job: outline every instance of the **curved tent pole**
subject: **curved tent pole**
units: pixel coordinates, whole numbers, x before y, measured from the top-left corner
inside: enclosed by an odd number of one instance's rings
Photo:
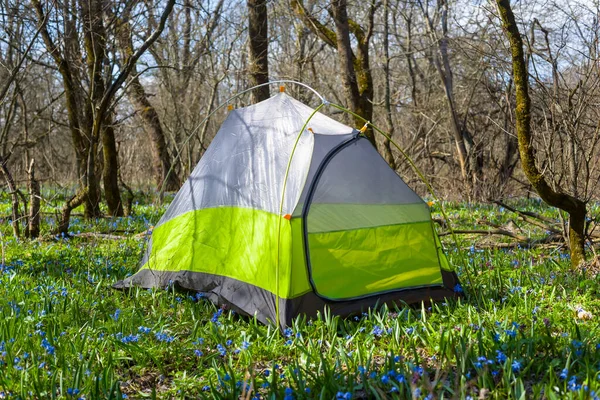
[[[289,173],[291,167],[291,163],[300,139],[311,119],[328,103],[323,98],[323,102],[317,107],[312,112],[305,122],[297,136],[291,151],[285,172],[281,196],[279,211],[279,216],[283,218],[283,210],[285,195]],[[277,239],[277,252],[276,275],[276,311],[277,325],[280,326],[279,303],[280,298],[279,293],[279,281],[280,259],[281,233],[281,227],[282,221],[280,220],[278,224]]]
[[[296,84],[309,90],[315,94],[321,101],[322,106],[330,103],[318,92],[313,88],[306,84],[292,80],[276,80],[257,85],[242,91],[230,97],[220,104],[212,111],[195,127],[182,144],[181,147],[184,147],[205,123],[218,111],[232,101],[257,88],[269,85],[285,83]],[[181,158],[181,153],[179,152],[174,159],[172,164],[163,181],[159,193],[159,199],[162,199],[167,179],[172,172],[176,161]]]

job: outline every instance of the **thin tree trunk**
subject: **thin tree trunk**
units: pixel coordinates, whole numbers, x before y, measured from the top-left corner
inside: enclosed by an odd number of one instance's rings
[[[148,99],[146,92],[134,71],[134,76],[130,83],[128,90],[129,98],[136,110],[138,114],[143,120],[144,126],[152,145],[151,147],[153,164],[153,171],[156,184],[160,189],[164,185],[166,191],[174,191],[179,189],[180,183],[176,174],[172,169],[171,158],[168,151],[164,133],[160,121],[158,114],[153,106]]]
[[[269,79],[268,66],[268,23],[267,0],[247,0],[249,19],[248,31],[249,37],[250,77],[251,85],[254,86],[267,83]],[[265,85],[252,91],[252,102],[255,103],[268,99],[270,95],[269,85]]]
[[[388,132],[391,138],[394,134],[395,128],[393,123],[391,103],[390,74],[389,36],[389,0],[384,0],[384,31],[383,35],[384,57],[385,92],[385,98],[386,120],[388,127]],[[395,170],[397,166],[394,159],[391,148],[390,140],[384,137],[383,145],[386,150],[384,153],[386,162],[390,165],[391,168]]]
[[[28,172],[28,186],[30,199],[29,218],[28,224],[29,224],[28,234],[29,238],[38,238],[40,231],[40,184],[35,178],[35,166],[34,159],[31,160]]]
[[[132,77],[129,82],[129,86],[127,92],[128,97],[143,122],[145,130],[148,135],[151,142],[151,146],[153,165],[154,180],[158,188],[168,191],[174,191],[179,189],[180,183],[178,176],[172,169],[172,165],[160,119],[156,110],[149,100],[146,92],[139,78],[136,65],[134,65],[132,71]],[[117,37],[121,55],[125,60],[133,54],[133,47],[131,26],[129,21],[121,21],[121,27]],[[186,1],[184,39],[186,46],[189,46],[190,26],[190,10],[189,1]],[[184,51],[183,64],[184,74],[189,74],[189,67],[190,59],[189,50],[185,46]]]
[[[106,202],[111,216],[123,216],[123,209],[118,180],[118,156],[114,132],[114,130],[110,121],[105,121],[102,131],[103,155],[104,160],[103,171],[103,180]]]
[[[515,110],[517,135],[522,168],[532,186],[544,201],[550,205],[565,211],[569,214],[569,238],[572,267],[576,267],[585,260],[585,230],[586,202],[562,192],[553,190],[548,183],[541,171],[537,168],[531,128],[531,100],[529,94],[528,72],[524,56],[522,40],[509,0],[496,0],[503,28],[509,41],[512,58],[512,65],[516,95],[516,103]]]
[[[20,229],[19,224],[20,218],[19,205],[19,201],[17,189],[13,178],[7,166],[7,161],[0,156],[0,168],[1,170],[10,192],[12,204],[11,203],[12,209],[12,223],[11,223],[13,230],[14,237],[18,239],[20,236]]]

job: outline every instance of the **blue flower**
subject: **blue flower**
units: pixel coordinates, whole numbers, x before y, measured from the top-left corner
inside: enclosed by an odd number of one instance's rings
[[[454,292],[457,293],[463,293],[464,291],[461,285],[460,284],[456,284],[454,287]]]
[[[388,384],[390,380],[388,376],[387,375],[383,375],[381,378],[381,382],[384,384]]]
[[[285,328],[284,332],[283,333],[286,338],[288,338],[292,336],[293,334],[293,332],[291,328]]]
[[[506,360],[507,358],[505,354],[499,350],[496,350],[497,355],[496,356],[496,360],[499,364],[503,364]]]
[[[517,331],[515,330],[505,330],[505,333],[509,336],[513,338],[517,336]]]
[[[379,337],[384,333],[383,329],[379,326],[378,325],[374,327],[371,333],[376,336]]]
[[[115,313],[112,316],[111,314],[111,318],[115,321],[118,321],[119,317],[121,313],[121,310],[120,309],[116,309]]]
[[[521,368],[521,364],[518,360],[514,360],[511,366],[514,373],[515,372],[519,372]]]
[[[196,349],[195,348],[194,353],[197,357],[201,357],[203,354],[203,352],[198,349]]]
[[[42,341],[41,345],[45,350],[47,354],[52,355],[55,353],[55,347],[50,344],[46,338],[43,338]]]
[[[219,317],[222,315],[223,311],[224,310],[220,309],[215,313],[214,313],[211,319],[211,322],[216,323],[220,322],[219,321]]]
[[[573,391],[577,391],[581,389],[581,385],[577,383],[577,378],[576,376],[572,376],[570,380],[568,381],[567,386],[568,390]]]
[[[264,371],[264,375],[265,377],[269,377],[270,375],[270,369],[269,371],[268,369]]]
[[[158,341],[168,343],[175,341],[175,337],[174,336],[170,336],[162,332],[157,332],[156,334],[155,332],[155,337]]]
[[[219,352],[221,356],[225,356],[227,352],[224,346],[218,343],[216,347]]]
[[[566,368],[564,368],[561,372],[560,376],[559,374],[560,379],[564,380],[568,378],[568,369]]]

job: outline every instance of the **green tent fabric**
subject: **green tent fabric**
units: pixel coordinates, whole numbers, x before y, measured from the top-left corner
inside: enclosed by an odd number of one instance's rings
[[[409,188],[359,132],[314,110],[284,93],[257,104],[231,111],[209,147],[153,231],[139,270],[136,274],[116,284],[116,288],[175,286],[182,289],[206,293],[216,304],[226,304],[243,313],[256,316],[261,322],[276,321],[282,326],[289,325],[294,317],[301,313],[312,316],[327,306],[335,313],[345,315],[390,302],[412,303],[453,297],[458,278],[450,269],[434,229],[427,204]]]

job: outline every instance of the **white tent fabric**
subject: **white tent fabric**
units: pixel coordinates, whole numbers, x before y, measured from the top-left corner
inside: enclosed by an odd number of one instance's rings
[[[240,109],[232,110],[198,164],[180,190],[169,208],[159,222],[157,226],[177,216],[189,211],[212,207],[227,206],[247,207],[279,214],[280,203],[287,167],[294,144],[302,128],[314,110],[284,93],[281,93],[261,103]],[[320,113],[316,113],[310,120],[300,138],[292,159],[287,181],[283,206],[283,215],[292,213],[300,197],[310,166],[314,143],[313,133],[324,135],[350,135],[354,130]]]

